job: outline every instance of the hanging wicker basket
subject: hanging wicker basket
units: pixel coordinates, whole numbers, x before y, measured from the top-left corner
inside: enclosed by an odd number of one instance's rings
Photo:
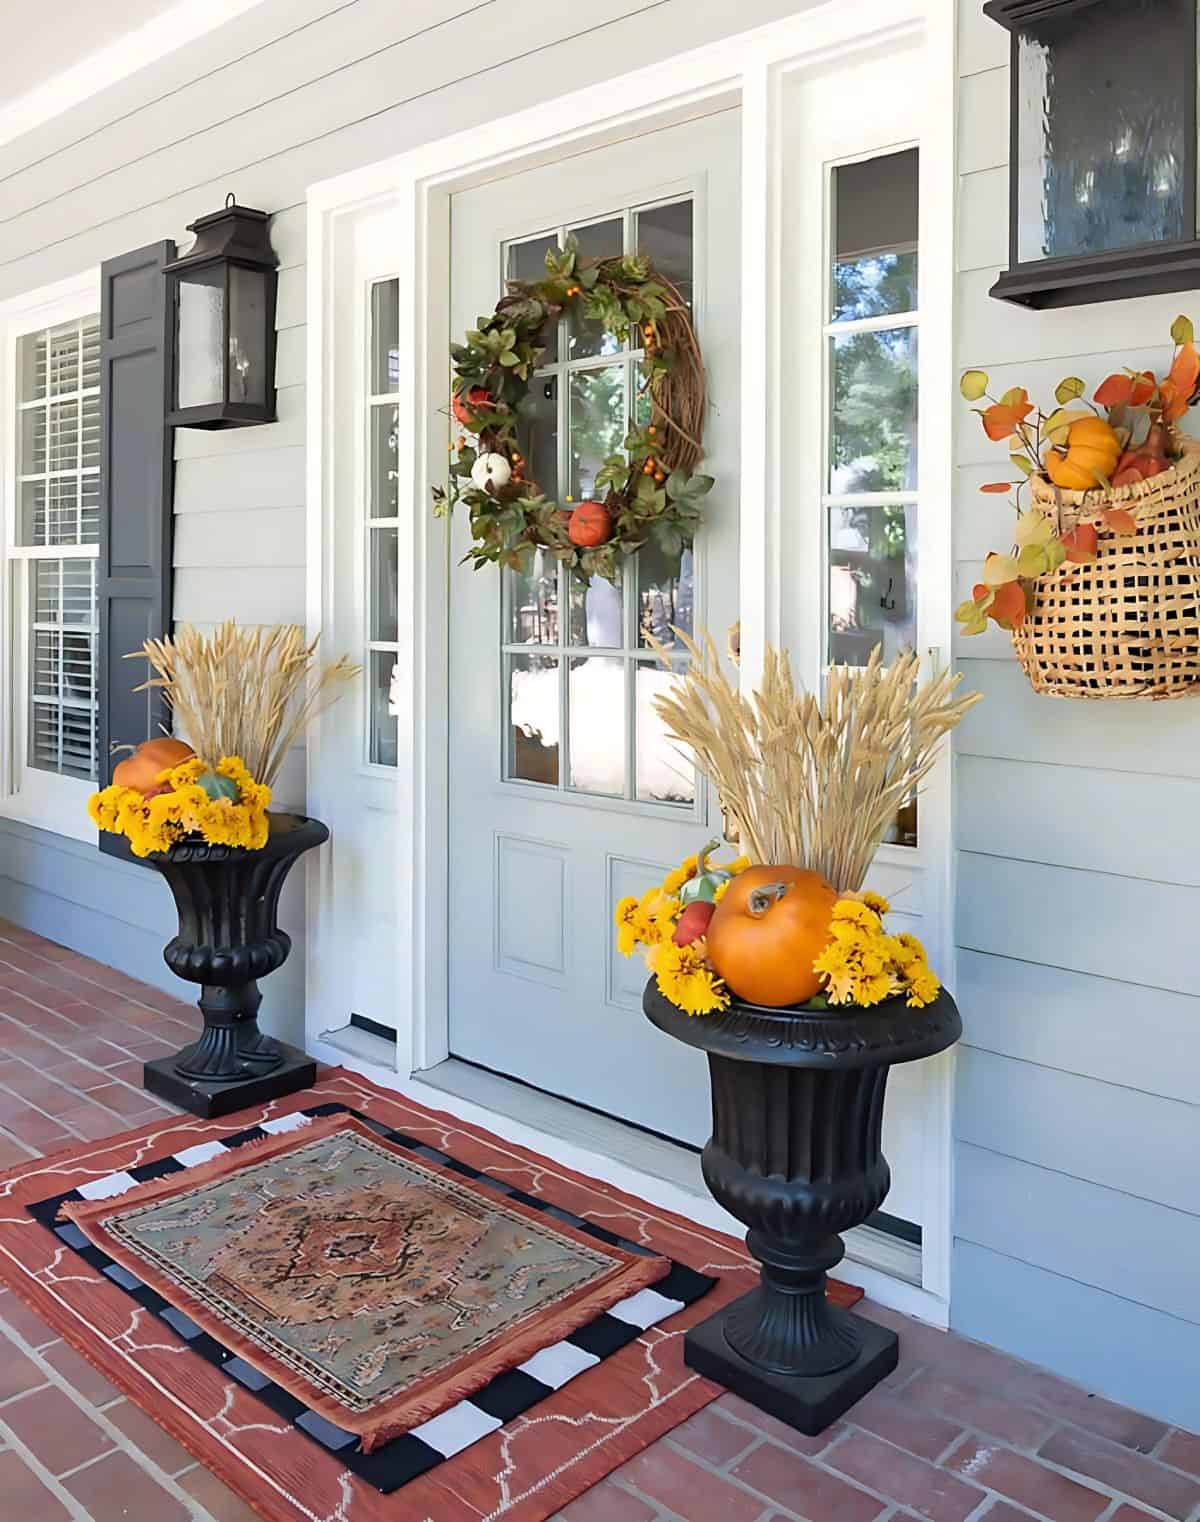
[[[1011,636],[1017,656],[1036,693],[1069,698],[1175,698],[1198,692],[1200,681],[1200,443],[1186,442],[1182,458],[1155,478],[1125,487],[1084,492],[1062,491],[1038,477],[1031,482],[1034,502],[1066,532],[1079,524],[1096,523],[1100,534],[1096,559],[1086,564],[1067,563],[1035,581],[1033,611]],[[1119,506],[1130,512],[1138,525],[1136,535],[1116,536],[1099,521],[1105,510]]]

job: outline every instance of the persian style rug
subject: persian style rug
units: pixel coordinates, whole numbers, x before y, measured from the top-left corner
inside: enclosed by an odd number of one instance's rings
[[[0,1175],[0,1277],[269,1522],[541,1522],[719,1393],[682,1365],[682,1332],[754,1282],[753,1268],[739,1244],[345,1072],[333,1069],[310,1091],[214,1122],[182,1115]],[[853,1304],[860,1292],[832,1286],[840,1303]]]

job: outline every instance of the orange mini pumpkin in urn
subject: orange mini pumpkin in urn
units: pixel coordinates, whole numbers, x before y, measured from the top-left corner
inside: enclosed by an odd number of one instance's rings
[[[112,779],[114,785],[132,788],[145,794],[155,789],[158,775],[164,770],[178,766],[195,755],[193,749],[184,742],[168,736],[161,736],[143,742],[114,768]]]
[[[818,872],[787,865],[753,867],[739,874],[729,884],[708,925],[706,940],[708,961],[734,994],[745,1002],[773,1008],[807,1002],[820,991],[821,984],[812,964],[828,943],[830,918],[838,893]]]

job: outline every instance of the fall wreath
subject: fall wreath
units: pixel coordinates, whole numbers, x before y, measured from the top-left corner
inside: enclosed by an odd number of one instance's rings
[[[685,301],[677,287],[640,254],[583,259],[570,238],[563,249],[546,252],[546,277],[535,281],[512,280],[494,312],[450,349],[453,366],[452,412],[465,432],[453,445],[449,488],[434,487],[435,514],[445,515],[461,502],[468,508],[473,542],[466,558],[478,569],[489,562],[518,569],[541,547],[586,579],[595,574],[617,581],[624,558],[651,540],[668,556],[691,544],[713,477],[694,473],[701,459],[706,394],[703,360]],[[636,331],[642,351],[640,395],[649,401],[649,420],[629,427],[622,452],[607,457],[595,480],[596,497],[565,508],[547,497],[529,474],[519,441],[532,379],[541,362],[547,328],[574,306],[622,343]]]

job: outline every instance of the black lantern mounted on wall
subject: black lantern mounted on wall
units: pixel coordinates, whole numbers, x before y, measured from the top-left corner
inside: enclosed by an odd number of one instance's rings
[[[1200,283],[1200,243],[1197,239],[1197,0],[986,0],[982,11],[1011,32],[1010,97],[1010,266],[991,289],[991,295],[1038,309],[1196,288]]]
[[[275,358],[275,320],[278,259],[270,245],[268,213],[237,205],[230,195],[223,210],[198,219],[188,229],[197,235],[191,251],[165,266],[175,338],[175,370],[168,424],[214,430],[276,421]]]

